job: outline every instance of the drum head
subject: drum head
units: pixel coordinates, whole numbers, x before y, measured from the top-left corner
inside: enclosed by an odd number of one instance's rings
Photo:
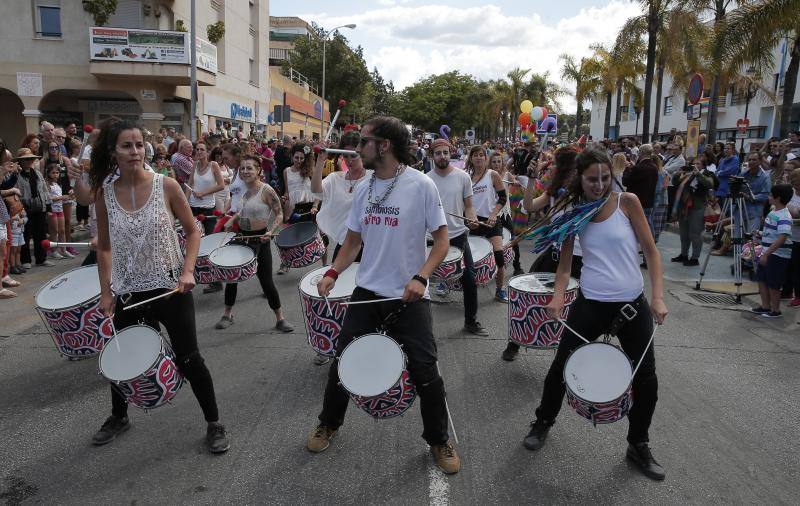
[[[355,282],[355,278],[359,263],[354,262],[338,276],[334,287],[328,295],[329,299],[349,298],[356,286]],[[314,298],[321,298],[318,293],[316,286],[330,267],[326,266],[314,270],[305,275],[300,282],[300,290],[305,294]]]
[[[238,267],[246,264],[253,260],[255,256],[254,251],[249,247],[241,245],[228,245],[213,251],[209,256],[209,261],[213,264],[222,267]]]
[[[469,236],[468,239],[473,260],[476,262],[492,254],[493,250],[491,243],[486,238],[475,236]]]
[[[281,231],[275,241],[278,247],[287,248],[302,245],[311,241],[317,233],[318,229],[316,224],[311,222],[299,222],[291,225]]]
[[[553,294],[555,285],[555,274],[551,273],[530,273],[512,277],[509,281],[509,286],[519,292],[541,294]],[[571,277],[567,287],[567,291],[571,291],[578,288],[578,281]]]
[[[137,325],[120,330],[112,340],[107,343],[100,356],[100,371],[108,379],[114,381],[126,381],[137,377],[147,371],[155,362],[162,350],[162,338],[152,327],[141,325]]]
[[[460,260],[463,256],[463,252],[458,248],[453,246],[449,246],[447,254],[445,258],[444,262],[450,262]],[[427,250],[427,254],[429,255],[432,248],[428,247]]]
[[[401,348],[392,338],[379,334],[367,334],[356,339],[347,346],[339,359],[338,372],[341,383],[347,391],[355,395],[370,397],[384,393],[396,384],[401,375],[404,368],[404,357]]]
[[[632,377],[632,366],[627,356],[618,347],[605,343],[589,343],[579,347],[568,357],[564,370],[564,380],[571,392],[581,399],[595,403],[610,402],[620,397],[629,387]]]
[[[198,252],[198,257],[207,257],[213,250],[226,245],[231,241],[236,234],[232,232],[221,232],[205,236],[201,238],[200,244]]]
[[[100,295],[100,286],[98,269],[96,265],[91,265],[70,270],[52,279],[40,288],[35,298],[37,307],[46,310],[66,309],[86,302]]]

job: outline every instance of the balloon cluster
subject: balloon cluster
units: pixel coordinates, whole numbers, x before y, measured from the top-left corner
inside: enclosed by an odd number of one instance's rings
[[[547,107],[534,106],[530,100],[526,99],[520,103],[520,109],[521,113],[518,118],[518,121],[521,128],[521,137],[524,142],[534,137],[537,129],[536,126],[536,122],[549,119],[554,122],[556,121],[549,117]]]

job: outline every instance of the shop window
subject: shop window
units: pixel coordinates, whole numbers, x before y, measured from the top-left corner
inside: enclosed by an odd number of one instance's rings
[[[37,37],[54,37],[58,38],[62,37],[61,16],[61,6],[59,0],[36,0],[35,5],[36,25],[35,29]]]

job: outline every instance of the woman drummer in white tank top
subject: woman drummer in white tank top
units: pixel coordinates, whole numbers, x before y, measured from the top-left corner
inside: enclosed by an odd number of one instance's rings
[[[224,180],[219,165],[213,161],[209,161],[209,155],[207,145],[202,142],[198,142],[195,147],[195,163],[194,170],[190,176],[185,192],[194,216],[203,215],[209,219],[203,221],[204,232],[207,236],[213,232],[215,221],[213,213],[216,208],[216,193],[224,189]]]
[[[507,202],[507,194],[500,175],[496,172],[488,168],[488,161],[485,149],[481,146],[473,146],[469,152],[465,168],[472,180],[473,195],[472,200],[479,222],[486,223],[470,230],[470,235],[485,237],[492,245],[497,271],[495,279],[496,285],[495,299],[501,302],[507,302],[508,298],[504,288],[505,266],[502,238],[502,221],[498,216],[503,210]]]
[[[635,194],[611,192],[611,163],[604,151],[590,149],[581,153],[576,159],[576,177],[568,189],[568,197],[574,202],[584,204],[603,200],[586,226],[577,228],[583,251],[583,264],[578,298],[573,302],[556,354],[545,380],[542,397],[529,433],[525,440],[525,446],[532,450],[540,449],[562,405],[565,389],[563,378],[564,365],[571,352],[583,343],[570,328],[591,342],[613,328],[627,357],[641,363],[633,379],[633,403],[628,416],[629,421],[627,457],[639,466],[643,473],[654,480],[664,479],[664,471],[652,456],[649,447],[649,429],[656,404],[658,385],[653,348],[649,346],[654,322],[662,324],[668,312],[663,299],[662,271],[659,253],[652,238],[641,204]],[[546,309],[551,319],[559,319],[564,307],[565,292],[570,276],[573,237],[567,237],[562,244],[553,299]],[[648,262],[652,296],[649,305],[643,294],[643,280],[639,265],[639,244]]]

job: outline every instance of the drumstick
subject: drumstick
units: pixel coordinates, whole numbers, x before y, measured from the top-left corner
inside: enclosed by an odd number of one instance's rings
[[[551,209],[541,218],[522,232],[518,234],[515,238],[508,242],[504,247],[511,247],[517,244],[524,239],[525,235],[542,225],[551,219],[554,214],[563,210],[568,204],[568,199],[564,198],[557,201]]]
[[[332,148],[322,148],[322,151],[333,154],[357,155],[357,152],[353,150],[338,149]]]
[[[643,352],[642,356],[636,366],[632,374],[631,378],[631,382],[632,382],[640,366],[643,361],[644,357],[652,343],[657,329],[659,325],[655,322],[651,337],[646,347]]]
[[[132,305],[125,307],[124,310],[128,310],[151,302],[171,295],[175,293],[180,291],[180,289],[176,287],[176,288],[168,292],[162,294],[143,301],[141,301]]]
[[[557,321],[583,341],[587,343],[591,342],[585,338],[575,330],[568,326],[564,320],[558,317]]]
[[[453,432],[453,437],[456,443],[459,444],[459,442],[452,418],[448,403],[445,395],[444,401],[449,423],[451,428]],[[437,372],[441,378],[441,373],[439,367],[438,361],[436,362]]]
[[[254,235],[238,235],[234,236],[231,240],[238,239],[247,239],[260,238],[264,236],[265,235],[272,235],[270,234],[264,234],[260,235],[256,234]]]
[[[401,297],[392,297],[390,298],[385,298],[369,300],[358,301],[350,302],[341,302],[341,304],[348,305],[364,304],[371,303],[383,302],[385,301],[400,300],[403,298]]]
[[[118,353],[121,353],[121,351],[118,338],[117,339],[117,334],[115,326],[113,321],[113,317],[109,317],[109,319],[111,323],[112,331],[114,335],[114,342],[115,342]]]
[[[335,315],[334,314],[332,310],[327,296],[324,296],[324,300],[325,300],[328,311],[331,316]]]
[[[464,216],[452,213],[446,212],[444,213],[447,214],[451,216],[463,219],[468,221],[473,222],[486,227],[489,228],[493,228],[493,226],[487,224],[487,223],[476,220],[472,220]]]
[[[186,188],[190,190],[190,192],[195,193],[197,192],[190,186],[185,182],[183,183]]]
[[[90,246],[90,242],[57,242],[46,240],[42,240],[41,244],[44,249],[48,249],[52,247],[86,247]]]

